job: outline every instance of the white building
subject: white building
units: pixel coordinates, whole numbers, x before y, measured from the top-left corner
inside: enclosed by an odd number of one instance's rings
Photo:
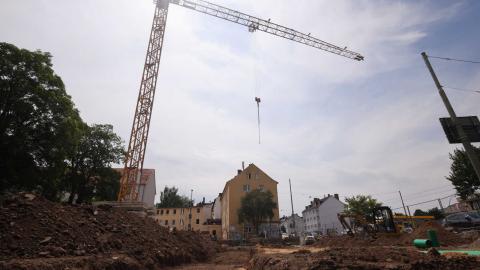
[[[299,235],[303,235],[304,229],[305,228],[303,218],[298,215],[299,214],[294,214],[294,218],[291,217],[293,216],[287,216],[283,217],[280,219],[281,225],[281,229],[285,228],[285,232],[289,235],[293,234],[299,236]]]
[[[334,194],[332,197],[329,193],[328,195],[322,199],[316,198],[308,205],[302,213],[304,224],[305,232],[308,233],[331,234],[335,234],[339,233],[344,229],[338,219],[337,214],[343,212],[346,205],[339,200],[338,194]]]

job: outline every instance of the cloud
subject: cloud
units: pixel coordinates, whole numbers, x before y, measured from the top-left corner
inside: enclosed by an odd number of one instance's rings
[[[350,1],[285,1],[223,0],[223,5],[285,25],[361,53],[367,58],[364,62],[357,62],[259,32],[252,34],[244,27],[175,6],[170,7],[145,163],[145,167],[156,168],[158,191],[165,185],[176,185],[186,196],[192,188],[197,201],[204,197],[211,200],[222,190],[225,182],[234,176],[242,161],[253,162],[279,182],[280,209],[288,207],[288,178],[292,179],[296,211],[301,210],[311,196],[338,193],[345,195],[364,193],[384,193],[402,189],[407,200],[414,200],[407,194],[447,184],[443,177],[448,171],[448,153],[453,147],[447,144],[437,119],[446,114],[419,56],[418,43],[428,37],[431,27],[444,24],[456,16],[463,2],[437,6],[431,2]],[[147,1],[110,0],[106,1],[22,1],[6,0],[0,13],[0,34],[4,40],[31,49],[40,49],[52,52],[56,71],[64,80],[84,119],[91,123],[112,123],[119,134],[128,142],[154,6]],[[465,112],[478,114],[478,101],[455,95],[453,100],[460,103]],[[254,96],[261,96],[261,125],[262,145],[257,142],[257,114]],[[469,86],[478,85],[478,74]]]

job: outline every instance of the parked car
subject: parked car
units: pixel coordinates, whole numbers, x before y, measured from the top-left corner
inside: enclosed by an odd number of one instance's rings
[[[305,243],[306,245],[310,245],[314,243],[315,241],[315,237],[312,235],[307,235],[305,238]]]
[[[480,214],[477,212],[462,212],[460,213],[456,213],[446,216],[442,222],[443,226],[448,227],[452,227],[456,229],[480,226]]]

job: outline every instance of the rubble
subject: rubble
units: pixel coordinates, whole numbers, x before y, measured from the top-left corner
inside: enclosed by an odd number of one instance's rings
[[[178,231],[174,234],[170,233],[167,229],[160,226],[151,218],[141,218],[122,209],[107,207],[79,206],[54,203],[38,196],[26,196],[19,194],[4,200],[0,208],[0,269],[36,269],[36,263],[43,265],[48,262],[54,270],[57,264],[60,270],[70,265],[76,265],[80,261],[86,265],[85,269],[96,269],[96,265],[122,264],[131,265],[128,269],[142,268],[151,265],[172,265],[205,260],[215,253],[216,247],[208,237],[198,233],[183,231]],[[127,269],[113,267],[112,269]],[[41,267],[37,269],[46,269]]]

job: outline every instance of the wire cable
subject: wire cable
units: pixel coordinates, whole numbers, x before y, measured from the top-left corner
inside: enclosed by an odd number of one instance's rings
[[[460,91],[467,92],[476,93],[480,94],[480,90],[467,89],[463,88],[452,87],[448,86],[443,86],[442,84],[443,89],[444,88]]]
[[[426,55],[430,58],[433,58],[440,59],[448,61],[454,61],[468,63],[476,64],[480,64],[480,61],[466,60],[462,59],[458,59],[445,57],[434,56]]]

